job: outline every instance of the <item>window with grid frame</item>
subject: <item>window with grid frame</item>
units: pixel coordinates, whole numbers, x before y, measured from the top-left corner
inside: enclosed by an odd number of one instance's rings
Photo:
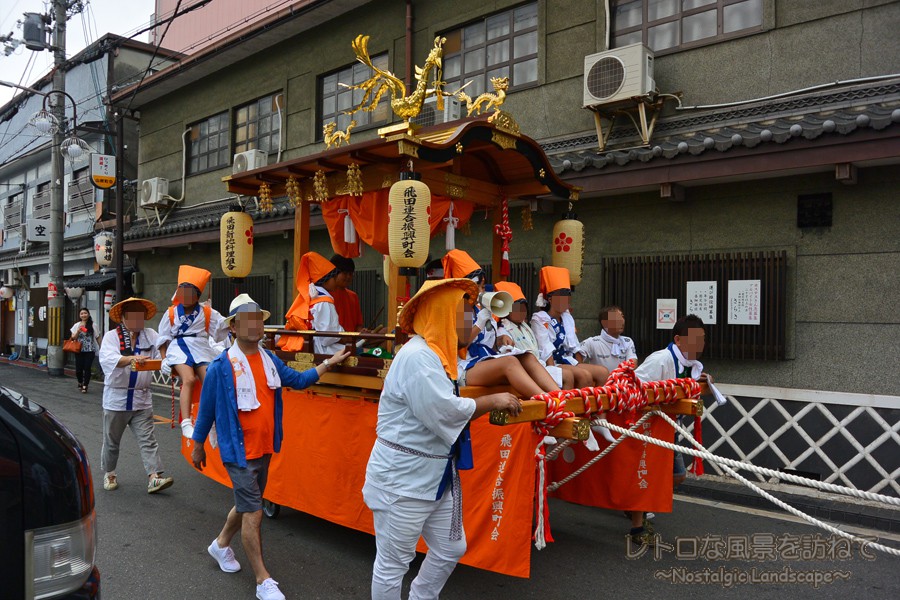
[[[496,14],[443,34],[446,39],[443,52],[443,76],[449,92],[467,84],[465,91],[472,98],[486,91],[494,91],[490,80],[495,77],[509,77],[509,90],[531,85],[538,83],[538,2],[533,2]]]
[[[224,111],[198,122],[189,125],[189,150],[188,173],[192,175],[226,167],[230,165],[230,136],[228,111]]]
[[[372,70],[361,63],[356,63],[318,78],[318,104],[320,113],[319,124],[316,133],[318,142],[324,139],[323,127],[329,123],[337,121],[336,130],[345,131],[352,120],[356,122],[355,129],[387,124],[390,117],[390,95],[383,96],[376,109],[372,112],[361,110],[350,116],[345,112],[359,105],[364,95],[364,90],[352,90],[345,87],[360,84],[373,76]],[[388,70],[388,53],[382,53],[370,58],[377,69]]]
[[[285,108],[282,90],[276,92],[235,108],[233,120],[234,144],[233,153],[238,153],[253,149],[257,149],[267,152],[271,161],[277,153],[280,144],[281,124],[279,117],[279,105],[282,115]]]
[[[762,30],[764,0],[614,0],[610,9],[612,13],[612,47],[620,47],[635,43],[642,43],[658,54],[662,54],[744,35]]]

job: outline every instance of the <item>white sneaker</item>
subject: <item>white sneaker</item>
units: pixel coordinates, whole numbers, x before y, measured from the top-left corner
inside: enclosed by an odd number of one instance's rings
[[[208,548],[208,552],[217,562],[221,570],[228,573],[240,571],[241,567],[239,563],[235,558],[234,553],[231,547],[220,548],[216,539],[214,539]]]
[[[182,420],[180,424],[182,431],[183,436],[190,439],[193,436],[194,428],[190,418],[187,418]]]
[[[278,587],[278,583],[271,578],[268,578],[256,587],[256,598],[262,600],[285,600],[285,597]]]

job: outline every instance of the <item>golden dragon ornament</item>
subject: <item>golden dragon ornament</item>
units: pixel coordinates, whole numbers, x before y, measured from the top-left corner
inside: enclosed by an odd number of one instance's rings
[[[408,96],[406,84],[389,71],[378,68],[373,64],[368,52],[369,35],[358,35],[351,44],[358,61],[372,69],[375,74],[364,82],[351,86],[344,84],[346,88],[364,90],[364,94],[359,106],[346,112],[351,115],[360,110],[374,111],[385,93],[391,92],[391,107],[394,113],[405,121],[406,125],[420,113],[426,99],[431,96],[437,96],[436,109],[443,111],[443,98],[449,94],[443,91],[444,83],[442,79],[442,50],[446,39],[439,36],[435,38],[433,47],[430,51],[423,67],[415,66],[415,74],[416,86]]]

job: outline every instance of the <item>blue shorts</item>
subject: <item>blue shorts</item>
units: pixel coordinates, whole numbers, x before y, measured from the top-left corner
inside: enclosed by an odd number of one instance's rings
[[[235,510],[239,513],[252,513],[262,509],[262,499],[267,480],[268,470],[271,454],[267,454],[257,459],[248,460],[246,468],[239,467],[236,463],[223,463],[232,482],[235,504]]]

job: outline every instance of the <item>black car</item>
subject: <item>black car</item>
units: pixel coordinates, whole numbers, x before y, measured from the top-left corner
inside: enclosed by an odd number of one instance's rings
[[[0,386],[0,550],[0,577],[2,598],[93,600],[100,599],[100,574],[94,563],[96,539],[96,522],[91,474],[85,449],[73,434],[47,410],[11,389]]]

